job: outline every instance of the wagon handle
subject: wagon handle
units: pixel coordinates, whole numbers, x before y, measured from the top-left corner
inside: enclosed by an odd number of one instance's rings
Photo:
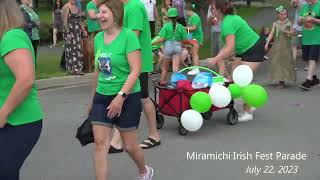
[[[220,75],[214,71],[208,68],[200,66],[192,66],[184,68],[178,72],[181,73],[187,70],[189,70],[195,68],[202,69],[210,72],[214,74],[215,76],[213,78],[213,82],[224,82],[224,77]]]
[[[221,76],[219,74],[212,70],[208,68],[200,66],[192,66],[184,68],[178,72],[181,73],[187,70],[194,69],[195,68],[202,69],[208,71],[212,73],[216,76]]]

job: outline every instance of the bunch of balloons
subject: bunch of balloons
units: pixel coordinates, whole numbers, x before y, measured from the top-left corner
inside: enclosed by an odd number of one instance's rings
[[[261,86],[257,84],[250,84],[252,81],[253,77],[253,73],[250,67],[245,65],[239,65],[234,71],[232,75],[234,83],[234,84],[229,85],[228,88],[230,92],[233,99],[239,98],[242,97],[243,101],[248,105],[252,107],[259,108],[266,104],[268,99],[268,94],[266,90]]]
[[[228,88],[218,83],[213,83],[210,88],[209,93],[203,92],[197,92],[192,95],[190,99],[190,105],[192,109],[187,110],[181,114],[181,123],[183,127],[187,130],[191,132],[198,131],[201,127],[203,123],[203,119],[201,114],[209,111],[212,105],[219,108],[223,108],[228,106],[232,100],[242,97],[243,101],[248,105],[252,107],[259,108],[266,104],[268,99],[268,94],[266,90],[261,86],[257,84],[251,84],[253,77],[253,73],[250,67],[245,65],[239,65],[234,71],[232,76],[234,83],[229,85]]]

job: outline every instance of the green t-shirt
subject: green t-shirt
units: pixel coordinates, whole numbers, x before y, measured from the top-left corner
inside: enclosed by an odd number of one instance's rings
[[[26,49],[32,52],[33,61],[35,64],[35,57],[32,45],[26,33],[21,29],[12,29],[5,33],[0,41],[0,102],[0,109],[1,109],[10,93],[15,83],[15,77],[13,73],[8,66],[4,60],[4,56],[13,51],[19,49]],[[14,126],[21,125],[37,121],[43,119],[43,114],[41,106],[39,100],[37,92],[36,85],[34,84],[29,94],[16,108],[8,117],[8,123]],[[23,56],[19,59],[22,61],[24,60]]]
[[[187,38],[187,33],[183,26],[181,24],[177,23],[175,28],[174,30],[173,24],[174,23],[171,22],[167,23],[163,26],[158,35],[163,38],[167,40],[178,40],[176,41],[186,40]]]
[[[123,26],[127,28],[132,30],[136,30],[140,31],[139,42],[141,47],[142,65],[142,72],[152,72],[153,70],[152,45],[151,47],[151,36],[148,15],[144,5],[140,0],[130,0],[125,4],[124,9],[124,17]]]
[[[98,8],[97,7],[94,3],[94,2],[91,1],[87,4],[86,9],[86,18],[88,30],[88,32],[92,32],[101,30],[100,23],[99,25],[98,19],[92,20],[91,19],[88,12],[90,11],[88,10],[94,10],[95,14],[98,14],[99,12]]]
[[[203,37],[202,24],[201,19],[198,14],[194,13],[193,14],[188,20],[188,26],[197,26],[197,29],[196,30],[192,32],[192,37],[197,40],[199,44],[202,44],[203,42]]]
[[[98,68],[100,72],[98,80],[98,85],[96,91],[101,94],[106,95],[115,95],[121,90],[125,83],[127,79],[130,72],[130,67],[127,57],[129,53],[140,49],[139,41],[135,33],[130,30],[124,27],[119,34],[111,43],[107,44],[104,43],[104,32],[101,32],[96,35],[94,40],[95,62],[95,68]],[[138,79],[134,86],[131,90],[131,93],[138,92],[140,91],[140,83]]]
[[[306,23],[305,24],[303,27],[302,36],[302,44],[305,45],[320,45],[320,24]],[[320,18],[320,1],[318,1],[315,5],[311,6],[308,3],[304,4],[300,12],[300,16],[306,17],[311,16],[315,18]]]
[[[226,43],[226,37],[229,35],[235,35],[235,50],[237,55],[240,55],[244,53],[252,47],[259,40],[259,36],[257,34],[247,23],[247,22],[237,15],[228,15],[224,17],[224,18],[221,25],[221,38],[224,44]]]

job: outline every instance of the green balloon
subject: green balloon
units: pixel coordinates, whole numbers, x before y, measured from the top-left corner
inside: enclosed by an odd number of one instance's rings
[[[237,99],[237,98],[241,97],[242,93],[242,90],[240,86],[236,84],[230,84],[228,87],[229,90],[233,99]]]
[[[204,92],[196,92],[191,96],[190,101],[191,108],[199,112],[200,113],[204,113],[210,110],[210,109],[212,105],[211,99],[210,95]]]
[[[252,107],[256,107],[257,108],[261,107],[266,104],[266,103],[268,99],[268,94],[266,90],[261,86],[256,84],[252,84],[243,88],[242,93],[242,97],[245,103],[250,106]]]

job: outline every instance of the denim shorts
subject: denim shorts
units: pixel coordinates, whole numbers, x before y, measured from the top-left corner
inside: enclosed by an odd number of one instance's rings
[[[92,125],[99,125],[109,127],[111,128],[115,127],[121,131],[130,131],[138,129],[139,124],[140,122],[140,118],[142,110],[141,97],[140,92],[129,94],[125,100],[123,104],[123,105],[120,117],[115,117],[111,119],[107,116],[108,111],[107,108],[115,97],[117,96],[115,95],[103,95],[96,92],[95,96],[94,96],[91,115],[90,114],[90,119],[92,123]]]
[[[164,56],[167,58],[172,58],[173,55],[180,55],[182,51],[181,42],[176,41],[172,40],[168,41],[167,40],[164,44]]]

